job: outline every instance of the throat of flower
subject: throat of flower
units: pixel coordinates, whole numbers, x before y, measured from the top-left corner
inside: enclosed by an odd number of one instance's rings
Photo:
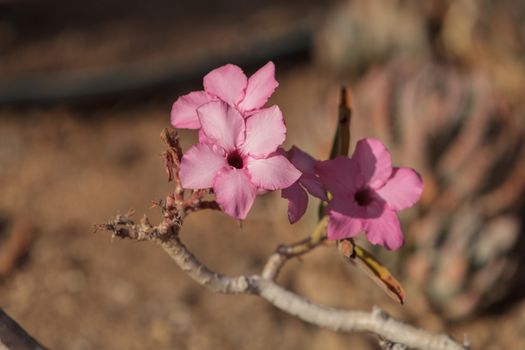
[[[368,188],[365,188],[360,190],[355,193],[354,198],[359,206],[366,206],[370,204],[373,200],[373,195],[372,191]]]
[[[242,169],[244,165],[244,162],[242,157],[238,151],[236,149],[228,154],[227,159],[228,164],[233,167],[238,169]]]

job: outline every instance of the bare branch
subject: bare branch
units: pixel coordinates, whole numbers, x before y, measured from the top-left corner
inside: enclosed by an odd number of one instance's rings
[[[204,265],[200,263],[197,259],[185,246],[178,237],[174,237],[166,242],[157,241],[161,246],[176,263],[186,273],[197,282],[215,292],[230,294],[234,294],[253,293],[254,284],[255,279],[245,276],[231,277],[212,271]]]
[[[262,277],[266,279],[275,280],[283,267],[288,260],[295,257],[298,257],[311,251],[325,242],[325,236],[317,240],[313,240],[311,236],[298,242],[288,245],[280,245],[276,250],[269,258],[266,263],[261,274]]]
[[[311,235],[305,239],[290,245],[280,245],[276,250],[269,258],[262,271],[262,277],[267,279],[274,280],[276,279],[280,271],[286,262],[291,258],[298,257],[311,251],[321,245],[326,241],[326,235],[327,219],[326,217],[319,221]]]
[[[290,246],[282,246],[270,258],[263,271],[262,276],[240,276],[232,277],[215,272],[204,265],[193,255],[181,241],[178,234],[182,222],[164,222],[157,227],[151,226],[146,218],[138,225],[126,217],[119,216],[108,224],[97,226],[113,232],[115,237],[143,240],[150,240],[156,242],[169,254],[179,267],[198,283],[216,292],[231,294],[256,294],[269,302],[276,307],[307,322],[336,331],[353,332],[357,331],[370,332],[377,335],[399,350],[403,346],[414,348],[433,350],[465,350],[466,348],[445,335],[433,334],[413,327],[391,318],[378,308],[370,312],[344,310],[332,308],[315,304],[300,296],[291,292],[276,284],[273,280],[286,261],[291,257],[306,253],[321,243],[322,238],[311,245],[311,238]]]
[[[385,350],[407,350],[407,346],[406,345],[394,343],[388,340],[387,340],[380,338],[379,343],[380,347]]]
[[[279,286],[271,281],[262,278],[257,280],[257,294],[278,308],[307,322],[336,331],[352,332],[359,331],[373,333],[394,343],[406,345],[411,348],[434,350],[466,350],[463,346],[446,335],[435,334],[407,325],[388,316],[384,313],[375,311],[370,313],[362,311],[353,311],[331,308],[315,304]]]
[[[41,345],[34,339],[19,325],[12,319],[0,308],[0,349],[15,350],[45,350],[45,348]]]
[[[200,200],[195,203],[191,205],[186,204],[184,207],[184,211],[185,215],[187,215],[193,212],[207,209],[216,210],[220,210],[220,208],[217,202],[215,201]]]

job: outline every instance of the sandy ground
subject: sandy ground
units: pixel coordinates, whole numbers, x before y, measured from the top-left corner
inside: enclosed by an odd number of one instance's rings
[[[154,244],[113,240],[106,232],[93,233],[93,224],[103,223],[112,215],[134,209],[139,217],[145,212],[153,222],[160,217],[158,209],[151,209],[151,201],[162,199],[171,188],[162,168],[160,131],[169,125],[169,111],[176,96],[201,86],[195,76],[213,62],[239,56],[240,64],[248,61],[247,73],[267,60],[265,50],[280,57],[277,74],[280,86],[269,103],[277,103],[283,109],[288,128],[287,147],[296,144],[319,159],[327,156],[337,112],[338,87],[342,82],[311,64],[302,33],[328,9],[312,2],[294,1],[278,8],[257,2],[240,6],[241,1],[231,0],[203,9],[204,0],[185,6],[162,0],[150,2],[112,0],[109,8],[92,5],[74,6],[63,0],[48,0],[44,3],[7,1],[0,4],[0,84],[0,98],[8,98],[5,87],[24,87],[16,93],[25,98],[46,97],[49,104],[27,104],[22,97],[17,105],[0,105],[0,245],[15,223],[25,223],[24,232],[33,238],[25,256],[0,279],[0,306],[47,347],[58,350],[115,349],[377,349],[377,341],[371,335],[339,334],[317,328],[281,312],[254,296],[230,296],[214,294],[193,282]],[[445,331],[460,340],[467,333],[474,349],[525,349],[525,302],[517,301],[497,308],[490,313],[447,326],[437,316],[419,311],[421,291],[409,290],[405,307],[394,303],[362,273],[347,264],[332,248],[325,247],[287,265],[278,282],[318,303],[339,307],[369,310],[375,304],[398,318],[430,330]],[[201,212],[187,218],[181,237],[204,263],[220,272],[234,275],[257,273],[276,246],[303,238],[316,223],[316,204],[311,205],[306,216],[296,226],[287,224],[285,201],[276,193],[260,197],[241,229],[234,220],[218,212]],[[104,86],[105,79],[125,78],[128,72],[138,73],[124,82],[132,87],[131,92],[98,99],[97,93],[118,89],[119,85]],[[56,102],[54,93],[82,86],[73,99],[87,92],[88,100]],[[183,145],[188,148],[195,139],[193,132],[182,132]],[[151,6],[168,6],[162,17],[149,11]],[[290,23],[294,27],[291,38],[284,35]],[[171,78],[158,82],[158,74],[167,73]],[[270,33],[270,39],[259,36],[260,32]],[[150,77],[159,84],[148,87]],[[106,74],[117,69],[118,76]],[[38,97],[33,91],[47,92]],[[271,46],[275,38],[281,45]],[[32,90],[30,83],[40,84]],[[299,51],[299,57],[288,56]],[[75,85],[63,83],[72,79]]]

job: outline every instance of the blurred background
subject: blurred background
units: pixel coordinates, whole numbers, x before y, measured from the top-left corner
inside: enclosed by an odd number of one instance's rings
[[[240,64],[248,75],[271,59],[276,63],[279,87],[269,102],[281,106],[288,126],[287,146],[295,144],[321,159],[328,155],[336,120],[340,84],[351,87],[353,104],[352,143],[363,137],[378,137],[392,148],[395,164],[416,168],[424,176],[425,192],[419,206],[401,214],[407,243],[398,253],[375,251],[407,289],[407,305],[397,306],[363,274],[346,263],[333,248],[323,248],[288,264],[278,282],[314,301],[336,307],[370,309],[375,303],[396,317],[426,329],[447,332],[461,340],[467,333],[474,349],[525,349],[524,250],[525,128],[522,115],[525,107],[525,3],[516,1],[482,1],[352,0],[309,1],[239,0],[178,2],[169,0],[82,2],[59,0],[0,0],[0,306],[50,349],[323,349],[377,349],[373,336],[338,334],[308,325],[254,297],[216,295],[195,284],[154,244],[112,240],[106,232],[92,233],[92,225],[134,208],[140,217],[145,212],[153,221],[159,218],[158,210],[150,208],[152,200],[162,199],[171,188],[162,168],[159,132],[169,125],[170,106],[179,95],[202,88],[202,77],[211,69],[226,63]],[[205,264],[227,274],[257,273],[276,245],[304,238],[315,224],[317,203],[313,200],[306,217],[292,227],[286,220],[286,202],[276,193],[259,198],[241,229],[235,221],[218,212],[202,212],[191,216],[184,225],[183,238]],[[182,131],[184,147],[196,140],[193,132]]]

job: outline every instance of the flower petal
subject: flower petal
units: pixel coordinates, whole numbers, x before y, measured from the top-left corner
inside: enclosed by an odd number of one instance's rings
[[[183,188],[194,189],[208,188],[212,187],[215,176],[220,169],[228,165],[225,156],[221,154],[221,150],[214,146],[206,144],[198,144],[191,147],[184,155],[181,161],[180,172],[181,183]]]
[[[361,219],[352,218],[343,214],[334,211],[330,211],[327,232],[328,239],[333,240],[337,240],[354,237],[362,231],[363,227],[363,223]]]
[[[273,106],[259,111],[246,119],[246,138],[245,142],[242,146],[242,150],[245,154],[249,154],[258,157],[264,157],[273,152],[276,151],[277,147],[283,143],[285,139],[286,129],[281,111],[278,106]]]
[[[256,195],[256,188],[250,181],[249,177],[244,170],[232,168],[224,168],[216,177],[213,187],[216,197],[217,202],[225,213],[237,219],[245,219],[254,202]]]
[[[366,239],[373,244],[386,246],[385,247],[390,250],[397,250],[403,245],[404,241],[403,234],[401,228],[400,223],[395,211],[391,210],[384,210],[383,214],[378,218],[366,220],[365,228],[366,234]]]
[[[226,102],[231,106],[235,106],[244,98],[247,85],[247,78],[243,72],[238,66],[232,64],[228,64],[213,70],[204,77],[204,87],[206,92],[217,97]]]
[[[359,166],[362,175],[371,188],[376,189],[382,186],[392,174],[392,169],[391,156],[388,150],[379,140],[368,138],[358,141],[352,158],[356,160]]]
[[[357,188],[362,185],[363,181],[357,164],[353,159],[343,156],[339,156],[332,160],[319,162],[315,167],[321,182],[334,196],[347,194],[348,195],[353,195]]]
[[[267,158],[256,159],[248,156],[247,169],[251,177],[252,183],[257,186],[269,190],[283,189],[288,187],[298,180],[301,174],[289,161],[286,157],[276,154],[275,154]]]
[[[275,79],[275,65],[270,61],[251,76],[248,80],[247,86],[244,99],[238,105],[239,109],[244,112],[249,112],[262,107],[273,93],[279,84]]]
[[[204,91],[195,91],[180,97],[173,104],[171,112],[171,124],[177,128],[196,129],[200,128],[200,124],[197,113],[197,109],[201,106],[211,101],[211,97]]]
[[[206,142],[213,142],[219,145],[228,151],[234,149],[239,145],[243,143],[245,135],[245,121],[236,109],[229,106],[225,103],[221,101],[213,101],[201,106],[197,111],[202,129],[207,139]]]
[[[385,185],[376,191],[376,192],[381,198],[385,200],[389,207],[395,210],[400,210],[411,207],[413,205],[418,201],[421,196],[423,189],[423,183],[421,177],[415,170],[408,168],[394,168],[392,175],[385,184]]]
[[[326,194],[326,191],[321,183],[318,178],[312,175],[303,173],[303,174],[299,180],[299,181],[307,190],[311,195],[325,201],[329,200]]]
[[[308,203],[308,196],[306,192],[300,185],[298,182],[296,182],[289,187],[282,190],[281,194],[282,198],[288,199],[288,217],[291,224],[296,222],[303,216],[306,211]]]
[[[315,174],[315,165],[320,162],[296,146],[292,146],[288,152],[289,158],[293,165],[302,172],[308,174]]]
[[[199,128],[198,131],[198,142],[200,143],[213,144],[215,143],[214,140],[211,140],[207,137],[202,128]],[[200,122],[199,123],[200,125]]]

